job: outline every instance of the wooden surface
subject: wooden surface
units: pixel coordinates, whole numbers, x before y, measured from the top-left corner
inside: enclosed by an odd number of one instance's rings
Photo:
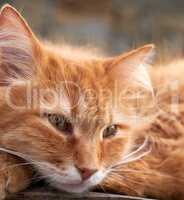
[[[135,200],[149,200],[147,199],[135,197],[130,197],[122,195],[111,194],[99,193],[93,192],[82,194],[66,194],[58,192],[59,191],[45,189],[39,188],[40,189],[35,189],[21,193],[21,194],[8,198],[8,200],[72,200],[76,199],[95,200]]]

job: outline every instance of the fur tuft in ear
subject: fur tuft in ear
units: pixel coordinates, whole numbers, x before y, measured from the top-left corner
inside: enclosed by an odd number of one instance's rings
[[[9,85],[13,81],[19,79],[27,79],[32,77],[35,72],[36,52],[39,48],[38,41],[34,35],[26,22],[16,9],[9,5],[6,5],[2,7],[0,15],[0,86]]]
[[[148,65],[150,65],[154,55],[154,46],[153,44],[149,44],[137,49],[121,55],[117,57],[113,58],[111,58],[107,61],[106,62],[106,67],[107,73],[110,73],[113,78],[113,80],[117,80],[121,85],[137,85],[146,89],[152,91],[152,87],[150,79],[148,72]]]

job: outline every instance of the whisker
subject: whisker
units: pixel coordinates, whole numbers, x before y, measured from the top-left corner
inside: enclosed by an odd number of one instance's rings
[[[151,152],[152,149],[150,145],[148,147],[149,142],[148,137],[146,137],[143,143],[139,148],[125,156],[123,159],[123,160],[116,164],[110,167],[112,168],[117,167],[119,165],[127,164],[128,163],[138,160],[142,158]]]
[[[2,151],[12,155],[14,155],[27,161],[28,164],[29,162],[31,166],[31,164],[34,166],[40,167],[42,168],[47,167],[47,164],[41,161],[37,161],[33,159],[28,155],[15,151],[10,150],[5,148],[0,147],[0,151]]]
[[[158,174],[157,172],[153,171],[146,171],[146,172],[142,170],[128,169],[118,169],[114,168],[110,170],[109,173],[110,175],[115,177],[120,176],[122,178],[123,178],[127,179],[128,177],[124,176],[128,174],[126,173],[135,173],[133,174],[138,173],[144,175],[146,175],[150,177],[150,175],[154,176],[165,177],[175,179],[177,181],[179,181],[184,182],[184,178],[180,177],[174,177],[168,174],[164,174],[160,173]],[[130,180],[129,178],[128,181],[133,181],[132,179]],[[123,176],[123,172],[127,174],[125,174]],[[138,184],[140,183],[139,181]]]
[[[148,137],[146,137],[142,145],[136,150],[130,153],[123,158],[125,160],[129,159],[129,158],[138,154],[143,150],[145,150],[143,149],[147,146],[148,142]]]
[[[31,179],[32,181],[37,182],[43,179],[46,179],[54,176],[55,175],[57,174],[55,173],[51,174],[43,175],[41,175],[34,177]]]
[[[28,160],[33,160],[30,158],[31,157],[27,155],[19,152],[10,150],[5,148],[0,147],[0,151],[2,151],[12,155],[14,155],[23,159]]]
[[[99,188],[104,192],[106,192],[106,191],[103,185],[100,184],[96,187]]]
[[[144,152],[136,157],[132,157],[131,159],[131,157],[121,162],[123,163],[120,164],[124,164],[132,162],[140,159],[144,157],[151,152],[151,147],[150,149]],[[135,155],[136,155],[136,154],[135,153]]]
[[[2,171],[8,168],[12,168],[21,166],[32,165],[32,163],[27,163],[29,162],[25,163],[22,163],[10,165],[3,168],[0,168],[0,171]]]
[[[0,147],[0,151],[2,151],[8,153],[12,155],[14,155],[23,159],[27,162],[23,163],[15,164],[7,167],[15,167],[27,165],[31,165],[37,169],[42,169],[49,167],[48,166],[48,164],[44,162],[40,161],[33,160],[30,156],[19,152],[10,150],[5,148]],[[55,173],[43,175],[38,175],[40,176],[35,175],[32,179],[31,177],[31,181],[37,182],[43,179],[46,179],[52,177],[52,179],[54,179],[57,174],[61,172],[57,170],[56,169],[58,168],[54,168]],[[50,183],[52,180],[49,180]],[[37,170],[39,171],[41,170]]]

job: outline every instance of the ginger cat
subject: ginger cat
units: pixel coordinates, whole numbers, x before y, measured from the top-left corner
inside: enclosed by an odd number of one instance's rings
[[[17,11],[9,5],[5,5],[1,10],[0,19],[0,149],[0,199],[4,198],[10,193],[18,192],[25,188],[31,183],[33,175],[32,169],[37,170],[50,184],[59,189],[69,192],[80,193],[95,188],[123,194],[142,196],[149,196],[162,199],[184,199],[184,179],[183,175],[184,165],[184,124],[182,108],[183,76],[184,69],[183,60],[164,68],[155,67],[155,69],[150,69],[151,79],[148,74],[147,66],[153,54],[154,45],[147,45],[116,57],[108,58],[103,57],[84,49],[78,49],[65,46],[58,47],[49,43],[40,42],[31,30],[27,23]],[[176,95],[175,87],[170,89],[171,80],[178,80],[179,100]],[[160,84],[165,87],[164,93],[159,93]],[[155,96],[159,97],[159,101],[155,101]]]

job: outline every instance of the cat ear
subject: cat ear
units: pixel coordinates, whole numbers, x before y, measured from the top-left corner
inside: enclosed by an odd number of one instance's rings
[[[148,66],[152,60],[153,59],[154,51],[154,46],[153,44],[149,44],[137,49],[121,55],[117,57],[113,58],[110,58],[110,59],[106,61],[106,68],[107,72],[113,80],[118,81],[118,84],[123,85],[129,86],[130,85],[138,85],[149,90],[153,90],[152,89],[150,78],[147,71],[148,71]]]
[[[0,15],[0,86],[5,85],[9,85],[13,81],[21,79],[25,80],[26,79],[30,79],[35,74],[37,58],[38,58],[40,46],[38,41],[31,30],[26,22],[16,9],[9,5],[5,5],[1,10]]]

